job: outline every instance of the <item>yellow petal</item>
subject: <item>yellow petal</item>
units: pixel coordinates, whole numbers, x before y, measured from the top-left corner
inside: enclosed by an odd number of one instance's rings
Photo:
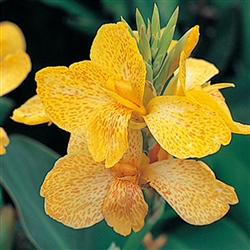
[[[41,101],[37,95],[35,95],[28,100],[22,105],[18,108],[13,111],[13,116],[10,118],[17,122],[23,123],[29,125],[36,125],[48,122],[50,122],[49,118],[46,114],[43,105]]]
[[[192,58],[188,58],[186,61],[186,79],[185,90],[189,90],[198,86],[200,86],[206,82],[214,76],[219,73],[219,71],[213,64],[208,62],[204,60]]]
[[[244,134],[250,134],[250,125],[244,125],[233,121],[233,120],[230,114],[225,107],[226,106],[222,106],[221,101],[222,100],[218,101],[218,95],[216,100],[211,96],[207,94],[204,91],[200,90],[196,90],[194,89],[187,92],[188,99],[189,98],[201,105],[205,105],[212,110],[218,114],[218,115],[226,124],[233,133]]]
[[[184,51],[187,57],[189,56],[197,44],[199,39],[199,26],[197,25],[195,26],[194,27],[190,29],[188,38],[187,39],[185,46],[183,51]]]
[[[8,21],[3,21],[5,22],[0,22],[0,35],[1,33],[0,40],[0,49],[1,47],[0,61],[3,61],[5,57],[9,54],[14,54],[18,51],[20,50],[25,51],[26,47],[26,44],[24,36],[21,30],[17,25],[13,23]]]
[[[231,141],[231,133],[226,125],[217,114],[207,107],[191,101],[187,98],[182,96],[158,96],[150,101],[147,107],[148,115],[144,117],[149,129],[156,140],[161,146],[164,149],[169,153],[179,158],[202,157],[217,152],[220,148],[221,144],[226,145]]]
[[[37,93],[43,104],[46,112],[54,123],[58,126],[70,132],[83,133],[88,128],[89,120],[91,117],[95,115],[95,109],[104,105],[106,105],[113,101],[113,98],[108,95],[101,87],[103,82],[105,82],[110,76],[109,72],[89,61],[85,61],[77,63],[70,66],[70,68],[64,67],[48,67],[43,69],[36,73],[37,89]]]
[[[10,54],[6,56],[4,60],[0,62],[0,96],[1,96],[8,93],[18,87],[26,77],[29,72],[30,72],[31,68],[31,64],[29,56],[23,51],[19,50],[14,54]]]
[[[128,121],[131,115],[132,111],[119,103],[102,88],[102,83],[110,78],[109,72],[94,63],[87,61],[82,62],[71,65],[69,69],[65,67],[49,67],[39,71],[36,75],[36,79],[38,83],[38,88],[37,90],[39,97],[43,103],[46,112],[54,123],[60,127],[70,132],[77,133],[83,133],[85,134],[89,149],[95,161],[102,161],[106,159],[106,166],[111,167],[120,160],[127,147],[127,131]]]
[[[145,201],[141,190],[137,184],[130,181],[118,179],[115,178],[111,183],[110,188],[104,202],[103,207],[103,215],[108,225],[114,228],[114,232],[115,231],[120,234],[125,236],[130,234],[132,229],[136,232],[142,228],[144,224],[144,219],[148,211],[148,207]]]
[[[70,137],[68,145],[67,152],[69,154],[77,154],[77,153],[85,155],[89,155],[89,151],[88,149],[86,140],[83,134],[77,134],[73,133],[69,135],[71,136]]]
[[[116,23],[118,24],[106,24],[102,26],[98,31],[91,48],[90,56],[91,60],[101,66],[112,70],[117,78],[123,81],[130,82],[134,93],[139,101],[142,102],[146,77],[146,67],[141,54],[139,52],[136,41],[129,32],[126,24],[121,22]]]
[[[209,224],[223,217],[229,210],[229,204],[235,204],[239,201],[234,191],[234,188],[216,179],[215,175],[209,167],[204,163],[200,161],[190,160],[170,159],[150,164],[150,167],[144,169],[143,178],[149,181],[151,186],[169,203],[182,219],[191,224],[200,225]]]
[[[5,147],[7,147],[9,143],[9,139],[6,132],[5,131],[1,126],[0,128],[0,155],[2,155],[6,153],[6,151]]]
[[[64,225],[78,229],[92,226],[103,219],[102,210],[103,202],[107,193],[109,188],[109,184],[114,176],[114,172],[104,168],[104,163],[98,163],[94,162],[90,154],[86,155],[82,154],[70,154],[58,160],[52,170],[47,175],[41,188],[40,194],[45,198],[45,207],[46,213],[54,219],[64,224]]]
[[[140,130],[128,128],[128,148],[126,152],[124,153],[122,158],[120,161],[121,163],[125,163],[129,164],[133,166],[139,166],[140,160],[141,162],[142,146],[143,141],[142,135]]]
[[[93,156],[94,160],[98,162],[102,161],[106,159],[105,166],[108,168],[114,166],[122,157],[124,153],[128,147],[128,131],[127,133],[128,122],[131,116],[132,111],[115,101],[114,101],[106,105],[103,105],[95,109],[91,119],[88,125],[88,131],[85,135],[88,145],[90,151]]]

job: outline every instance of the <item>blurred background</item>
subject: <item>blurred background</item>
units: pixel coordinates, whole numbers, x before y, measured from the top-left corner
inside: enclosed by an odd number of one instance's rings
[[[161,27],[165,26],[169,18],[176,7],[180,7],[175,36],[176,40],[189,29],[196,24],[200,25],[200,40],[191,57],[202,58],[215,64],[221,72],[212,79],[212,83],[223,82],[232,82],[237,86],[233,89],[226,89],[222,91],[231,110],[234,120],[250,124],[250,7],[250,0],[230,0],[226,1],[218,0],[168,0],[156,1],[146,0],[142,1],[134,0],[98,0],[94,1],[82,0],[39,0],[33,1],[29,0],[0,0],[0,21],[10,21],[16,23],[22,30],[26,38],[27,50],[32,62],[32,70],[24,81],[17,89],[5,96],[13,100],[13,108],[17,108],[36,93],[36,84],[34,77],[36,72],[46,66],[57,66],[61,65],[68,66],[75,62],[89,59],[89,53],[92,42],[98,28],[105,23],[119,21],[121,15],[135,30],[135,8],[139,8],[143,16],[151,18],[154,1],[158,6],[161,18]],[[250,235],[250,222],[249,215],[250,211],[249,198],[250,184],[249,175],[250,159],[249,161],[250,143],[249,137],[239,136],[233,136],[232,145],[224,148],[216,155],[205,159],[222,180],[237,188],[243,200],[243,208],[232,208],[231,218],[235,219],[246,234]],[[23,134],[41,142],[61,155],[65,154],[69,136],[67,132],[61,130],[54,125],[49,126],[45,124],[36,126],[29,126],[15,123],[11,119],[7,119],[3,125],[8,134]],[[167,231],[172,229],[173,224],[160,224],[157,230]],[[177,230],[182,234],[181,227]],[[185,228],[183,235],[187,232]]]

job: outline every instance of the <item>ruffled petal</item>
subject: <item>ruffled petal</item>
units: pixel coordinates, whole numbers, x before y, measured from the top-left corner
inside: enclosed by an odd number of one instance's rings
[[[0,128],[0,155],[2,155],[6,153],[6,149],[4,149],[8,146],[9,142],[9,139],[6,132],[5,131],[1,126]]]
[[[124,81],[130,82],[134,93],[139,101],[142,102],[146,77],[146,67],[142,57],[139,51],[137,46],[136,41],[129,32],[126,24],[121,22],[116,23],[118,24],[106,24],[102,26],[98,31],[91,48],[90,57],[92,61],[98,64],[102,67],[107,68],[112,70],[117,78]]]
[[[132,111],[123,106],[116,102],[112,102],[107,105],[101,106],[93,112],[95,112],[88,126],[88,131],[85,135],[88,145],[88,147],[93,156],[94,160],[98,162],[103,161],[105,158],[106,160],[105,164],[107,168],[114,166],[122,157],[124,153],[128,147],[128,131],[127,133],[128,122],[131,116]]]
[[[107,94],[101,87],[103,82],[105,82],[110,76],[109,72],[89,61],[85,61],[77,63],[70,66],[70,68],[64,67],[48,67],[41,70],[36,74],[37,88],[37,92],[39,97],[43,103],[45,111],[56,125],[70,132],[81,133],[88,129],[89,119],[95,115],[95,109],[108,104],[114,100],[114,99]]]
[[[150,181],[150,185],[169,203],[182,219],[191,224],[200,225],[209,224],[223,217],[229,210],[229,204],[234,204],[238,203],[238,199],[233,187],[227,185],[217,179],[211,169],[204,163],[200,161],[190,160],[170,159],[150,164],[150,167],[144,169],[143,176],[146,180]]]
[[[14,54],[18,51],[20,50],[25,51],[26,47],[26,44],[24,36],[21,30],[17,25],[13,23],[8,21],[3,21],[5,22],[0,22],[0,35],[1,33],[0,40],[0,46],[1,50],[0,57],[0,61],[3,61],[5,57],[9,54]]]
[[[103,219],[102,210],[103,202],[108,191],[111,180],[115,177],[113,172],[105,168],[103,163],[98,163],[94,162],[90,154],[86,155],[78,154],[70,154],[58,160],[52,170],[47,175],[41,188],[40,194],[45,198],[45,210],[48,215],[54,219],[68,226],[76,229],[81,228],[89,227]]]
[[[26,77],[30,71],[31,69],[31,62],[29,56],[23,51],[20,50],[16,52],[17,53],[7,55],[4,59],[4,60],[0,62],[0,96],[2,96],[10,92],[19,86]]]
[[[37,94],[29,99],[22,105],[18,108],[13,111],[13,116],[10,118],[16,122],[18,122],[23,123],[29,125],[36,125],[44,123],[50,122],[49,118],[46,114],[43,105]]]
[[[217,114],[207,107],[193,102],[182,96],[158,96],[150,101],[147,107],[148,113],[144,118],[152,134],[156,140],[161,146],[164,149],[169,153],[179,158],[202,157],[217,152],[221,145],[227,145],[231,139],[231,133],[226,125]]]
[[[124,153],[122,159],[119,161],[122,163],[131,164],[129,165],[135,166],[139,166],[141,160],[143,137],[142,139],[142,134],[140,130],[128,128],[128,148],[126,152]]]
[[[206,82],[214,76],[219,73],[219,71],[213,64],[208,62],[204,60],[192,58],[188,58],[186,61],[186,81],[185,90],[189,90],[198,86],[200,86]]]
[[[145,201],[141,190],[137,184],[131,181],[123,180],[116,178],[111,182],[110,188],[104,202],[103,207],[103,215],[108,225],[113,228],[118,233],[125,236],[130,234],[132,228],[136,232],[140,230],[144,225],[144,219],[148,211],[148,207]]]
[[[221,100],[218,99],[218,93],[213,95],[213,97],[209,95],[205,92],[200,90],[196,90],[194,89],[187,92],[187,97],[201,105],[205,105],[212,110],[217,113],[220,118],[224,121],[231,131],[231,132],[241,134],[250,134],[250,125],[246,125],[238,123],[239,122],[234,122],[228,108],[225,107],[226,103],[222,104]],[[216,99],[214,99],[214,96],[216,96]]]

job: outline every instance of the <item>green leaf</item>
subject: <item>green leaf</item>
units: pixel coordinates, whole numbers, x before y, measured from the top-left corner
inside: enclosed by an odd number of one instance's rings
[[[153,75],[156,76],[159,71],[159,70],[162,66],[164,58],[167,56],[167,51],[170,45],[173,38],[174,33],[175,29],[175,26],[173,26],[168,33],[164,31],[160,41],[159,49],[154,61],[153,62]]]
[[[179,61],[180,55],[183,50],[187,40],[189,36],[190,30],[186,32],[171,50],[169,54],[166,56],[158,73],[154,80],[154,85],[156,90],[158,94],[160,94],[165,84],[168,79],[177,68],[179,64]]]
[[[160,28],[160,21],[159,12],[156,4],[154,4],[153,12],[152,16],[151,25],[151,42],[150,40],[152,59],[154,59],[158,50],[161,33]]]
[[[5,97],[0,97],[0,126],[2,126],[7,117],[11,114],[10,113],[14,106],[14,101],[9,98]]]
[[[107,249],[112,242],[116,242],[118,246],[122,246],[126,238],[115,233],[112,228],[108,227],[104,221],[86,229],[75,230],[65,226],[46,215],[44,211],[44,202],[43,198],[39,196],[40,187],[46,174],[52,167],[59,155],[54,152],[43,145],[27,137],[15,135],[10,137],[11,142],[8,148],[7,154],[1,157],[1,176],[0,180],[2,184],[11,197],[19,211],[22,225],[29,239],[36,248],[41,249]]]
[[[150,65],[152,64],[151,55],[151,51],[149,42],[148,37],[146,33],[146,31],[142,25],[139,32],[139,48],[141,55],[142,55],[145,62]]]
[[[234,222],[227,218],[223,219],[210,225],[202,226],[193,226],[188,224],[184,222],[179,224],[177,227],[170,229],[167,234],[168,238],[168,242],[167,246],[163,249],[169,250],[170,249],[179,249],[178,246],[185,246],[185,249],[204,249],[214,250],[229,249],[233,250],[238,249],[249,249],[250,242],[249,238],[245,232]]]
[[[142,26],[145,32],[146,30],[146,25],[142,16],[138,8],[136,10],[136,24],[138,32],[139,34]]]
[[[170,45],[173,38],[174,33],[178,16],[179,10],[179,8],[177,7],[172,15],[169,20],[166,26],[160,39],[160,42],[158,52],[154,60],[153,65],[154,77],[158,72],[159,70],[163,60],[167,54],[167,51]]]

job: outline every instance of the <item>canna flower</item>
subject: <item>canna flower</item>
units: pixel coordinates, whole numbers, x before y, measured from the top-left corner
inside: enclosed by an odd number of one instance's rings
[[[226,214],[229,209],[229,204],[236,204],[238,200],[233,188],[216,179],[214,174],[204,162],[192,160],[168,159],[154,162],[149,164],[149,160],[142,152],[142,136],[140,130],[129,129],[129,147],[120,161],[111,168],[105,168],[105,162],[95,162],[90,154],[84,137],[80,134],[72,134],[68,146],[68,154],[57,161],[54,167],[46,176],[42,186],[40,194],[45,198],[45,212],[54,219],[68,226],[76,229],[89,227],[105,219],[108,225],[118,233],[124,235],[130,234],[131,230],[137,232],[143,227],[145,217],[148,211],[148,206],[144,199],[142,188],[154,188],[186,222],[196,225],[202,225],[211,223],[219,219]]]
[[[170,94],[187,96],[191,100],[196,103],[206,106],[217,113],[220,118],[224,123],[224,127],[228,130],[233,133],[242,134],[250,134],[250,126],[246,125],[233,121],[230,111],[226,103],[224,98],[219,89],[230,87],[234,87],[234,84],[228,83],[219,83],[211,85],[209,80],[220,71],[212,64],[204,60],[192,58],[185,59],[188,57],[182,51],[179,68],[176,73],[175,71],[175,76],[170,82],[165,92],[166,96]]]
[[[23,80],[24,80],[31,69],[31,64],[29,56],[25,53],[26,44],[25,39],[22,32],[18,26],[10,22],[6,21],[4,22],[0,22],[0,31],[1,35],[0,40],[0,47],[1,51],[0,58],[0,97],[10,92],[19,86]],[[7,135],[3,128],[0,127],[0,155],[7,153],[5,147],[7,147],[9,143],[9,140]]]
[[[121,159],[128,147],[128,127],[140,129],[147,125],[154,138],[158,141],[162,148],[178,158],[201,157],[211,154],[219,150],[221,144],[228,144],[231,138],[229,129],[225,130],[224,123],[218,116],[216,112],[205,106],[194,102],[185,96],[154,96],[150,98],[144,98],[144,89],[146,81],[146,68],[145,63],[137,47],[136,39],[132,37],[125,23],[119,22],[115,24],[106,24],[100,28],[93,42],[90,54],[91,59],[72,64],[69,68],[65,67],[47,67],[36,73],[37,89],[38,95],[43,104],[46,113],[50,120],[58,126],[72,133],[84,134],[90,151],[95,161],[100,162],[105,161],[106,167],[112,167]],[[198,28],[194,27],[190,32],[184,51],[189,54],[197,43],[199,34]]]

